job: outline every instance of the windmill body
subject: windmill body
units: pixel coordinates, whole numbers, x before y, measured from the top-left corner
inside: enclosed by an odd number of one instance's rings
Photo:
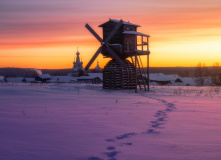
[[[111,58],[111,59],[104,68],[103,75],[103,88],[112,89],[136,89],[138,84],[142,90],[141,83],[143,87],[146,91],[146,84],[149,90],[149,46],[148,39],[150,36],[136,31],[139,25],[119,20],[110,19],[110,20],[98,26],[103,28],[103,39],[86,23],[86,28],[90,31],[101,44],[97,51],[91,59],[85,68],[85,70],[89,69],[90,65],[91,65],[100,52],[105,57]],[[147,76],[143,78],[143,74],[144,69],[142,69],[142,62],[139,56],[147,54]]]

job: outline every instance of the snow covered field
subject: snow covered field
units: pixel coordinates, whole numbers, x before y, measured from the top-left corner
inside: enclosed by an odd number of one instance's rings
[[[11,84],[1,83],[0,88],[0,159],[3,160],[105,160],[221,160],[221,90],[217,87],[197,87],[151,86],[151,92],[138,91],[135,95],[134,90],[126,91],[119,90],[117,91],[103,90],[101,85],[59,84]]]

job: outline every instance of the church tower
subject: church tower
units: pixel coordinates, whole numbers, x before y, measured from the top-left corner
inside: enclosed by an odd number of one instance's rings
[[[77,48],[76,59],[75,58],[73,64],[73,68],[74,74],[73,75],[77,77],[82,75],[84,70],[83,65],[82,58],[80,62],[80,54]]]
[[[98,60],[97,61],[97,67],[96,65],[95,70],[101,70],[101,68],[100,68]]]
[[[98,59],[97,61],[97,66],[90,72],[95,73],[102,73],[103,71],[103,70],[99,65]]]

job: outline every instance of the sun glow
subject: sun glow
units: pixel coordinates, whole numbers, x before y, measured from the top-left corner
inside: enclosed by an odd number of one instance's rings
[[[203,62],[208,66],[220,61],[221,57],[221,21],[220,17],[221,13],[221,2],[214,0],[209,2],[205,1],[198,3],[198,1],[192,1],[191,6],[185,1],[177,1],[172,3],[168,0],[157,2],[151,2],[142,0],[138,0],[140,3],[132,1],[122,1],[116,2],[120,7],[110,7],[114,4],[105,1],[87,2],[92,6],[88,7],[83,1],[78,1],[71,2],[66,0],[62,1],[57,0],[52,6],[49,0],[33,3],[30,1],[23,3],[14,2],[13,6],[9,0],[3,3],[7,9],[3,10],[1,15],[0,36],[1,34],[0,45],[0,67],[46,68],[72,68],[74,58],[78,48],[83,61],[84,68],[88,62],[100,45],[98,41],[91,35],[84,26],[87,22],[102,38],[102,30],[97,26],[105,22],[110,18],[119,19],[141,25],[137,31],[143,33],[150,35],[150,66],[155,67],[196,66],[199,62]],[[98,59],[101,68],[110,60],[99,55]],[[102,17],[98,11],[101,7],[97,8],[98,3],[104,7]],[[142,57],[144,66],[146,66],[146,58]],[[96,65],[96,61],[91,66],[93,69]],[[47,9],[43,6],[51,6]]]

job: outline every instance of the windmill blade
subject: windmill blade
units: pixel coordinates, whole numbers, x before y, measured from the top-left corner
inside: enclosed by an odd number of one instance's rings
[[[117,55],[110,47],[107,47],[106,49],[113,58],[124,68],[127,66],[123,63],[123,62]]]
[[[106,42],[107,44],[114,35],[123,23],[123,22],[121,19],[111,32],[105,40],[105,44]]]
[[[86,72],[88,70],[91,65],[97,57],[101,51],[102,50],[102,46],[100,47],[99,47],[97,51],[96,51],[94,55],[88,63],[85,68]]]
[[[101,44],[103,41],[99,35],[87,24],[85,26],[94,36]]]

